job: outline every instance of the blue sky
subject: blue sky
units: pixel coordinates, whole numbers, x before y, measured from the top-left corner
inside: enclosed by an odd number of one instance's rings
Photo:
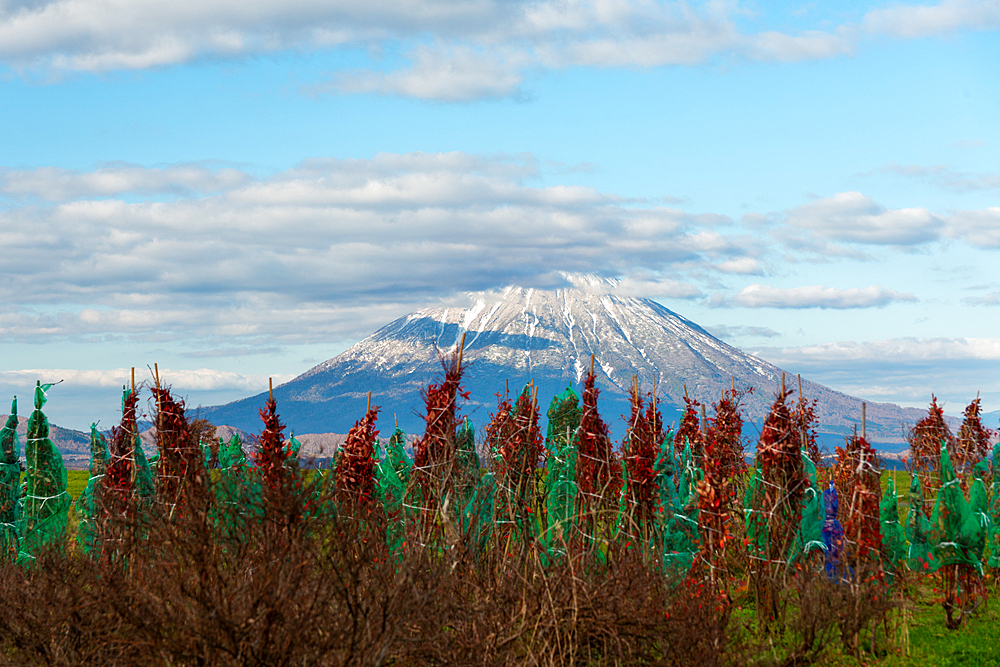
[[[980,392],[987,410],[1000,410],[1000,1],[955,0],[938,3],[677,3],[648,0],[351,2],[16,0],[0,4],[0,395],[26,394],[35,379],[66,381],[52,392],[48,412],[55,423],[78,428],[117,420],[117,390],[133,364],[144,379],[152,362],[192,405],[229,401],[264,389],[268,376],[286,380],[336,354],[391,319],[432,303],[461,301],[467,292],[512,284],[560,285],[568,272],[620,278],[623,292],[656,299],[735,345],[817,381],[872,400],[924,407],[934,391],[954,414]]]

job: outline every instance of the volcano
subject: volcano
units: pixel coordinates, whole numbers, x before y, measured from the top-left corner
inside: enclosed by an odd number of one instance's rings
[[[536,385],[542,413],[553,396],[570,385],[578,389],[593,357],[602,414],[615,433],[623,433],[633,376],[637,377],[642,391],[657,391],[667,421],[678,418],[685,394],[709,406],[729,387],[754,388],[743,401],[748,421],[759,425],[784,381],[789,389],[799,390],[796,377],[765,361],[734,348],[692,322],[652,300],[613,294],[613,284],[594,279],[578,287],[550,290],[509,287],[500,291],[472,294],[466,307],[442,307],[419,310],[390,323],[347,350],[273,390],[283,419],[295,433],[345,432],[363,415],[370,390],[373,404],[381,406],[382,432],[390,431],[393,420],[410,433],[423,432],[421,389],[441,375],[441,356],[456,350],[464,334],[464,385],[471,395],[460,411],[482,425],[496,405],[496,393],[518,393],[529,381]],[[863,401],[803,378],[801,391],[808,400],[816,399],[821,435],[842,437],[860,424]],[[905,426],[916,422],[924,412],[891,404],[867,403],[868,439],[883,443],[899,443]],[[198,409],[201,417],[249,431],[260,431],[258,409],[265,404],[265,393],[228,404]]]

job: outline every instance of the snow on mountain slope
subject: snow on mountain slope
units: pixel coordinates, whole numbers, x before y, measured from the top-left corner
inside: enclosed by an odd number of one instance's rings
[[[496,292],[474,294],[467,308],[436,308],[417,311],[390,323],[335,358],[274,389],[284,421],[297,432],[345,432],[363,412],[369,390],[374,404],[382,406],[382,431],[390,431],[394,413],[402,427],[414,432],[422,429],[420,389],[440,374],[439,354],[454,351],[465,334],[464,379],[472,399],[463,411],[482,424],[496,405],[495,394],[504,391],[507,381],[513,394],[531,380],[539,387],[539,401],[544,410],[552,396],[570,384],[577,388],[594,354],[603,417],[619,432],[634,374],[645,392],[655,389],[665,404],[665,417],[675,418],[686,387],[690,396],[710,404],[732,383],[755,390],[744,402],[751,420],[760,421],[782,383],[782,369],[720,341],[694,323],[651,300],[614,295],[602,284],[548,291],[512,287]],[[825,433],[846,434],[861,418],[861,400],[802,379],[805,397],[819,400],[818,411]],[[869,434],[883,443],[898,441],[905,426],[920,418],[920,411],[870,402],[867,413]],[[258,432],[257,408],[263,405],[263,394],[223,406],[201,409],[201,413],[214,421]],[[786,375],[787,388],[798,390],[795,376]]]

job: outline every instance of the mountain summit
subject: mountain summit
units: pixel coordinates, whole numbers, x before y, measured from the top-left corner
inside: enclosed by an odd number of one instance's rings
[[[782,369],[724,343],[694,323],[651,300],[617,295],[609,291],[610,285],[594,280],[582,287],[548,290],[509,287],[501,291],[473,294],[469,307],[421,309],[389,324],[337,356],[274,389],[283,420],[298,433],[344,432],[363,414],[369,390],[374,404],[382,406],[383,424],[395,414],[401,427],[416,434],[422,431],[420,389],[441,374],[440,355],[455,350],[465,333],[464,382],[472,397],[461,412],[483,423],[496,405],[495,394],[509,388],[514,395],[529,381],[535,382],[543,414],[550,398],[570,384],[577,388],[594,357],[603,417],[617,432],[625,427],[618,415],[628,412],[628,395],[635,375],[643,392],[655,389],[664,404],[665,419],[676,419],[685,391],[693,398],[710,405],[724,388],[753,386],[754,392],[743,400],[751,421],[760,422],[782,384]],[[804,379],[802,385],[805,398],[818,400],[817,412],[825,434],[847,434],[861,419],[861,400]],[[884,442],[898,442],[904,425],[914,423],[923,413],[889,404],[868,404],[868,437]],[[258,430],[257,410],[266,400],[264,394],[200,411],[202,416],[246,430]],[[786,375],[788,389],[797,388],[794,375]]]

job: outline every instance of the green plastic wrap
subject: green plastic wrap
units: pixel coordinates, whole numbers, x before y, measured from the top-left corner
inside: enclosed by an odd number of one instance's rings
[[[990,568],[1000,568],[1000,441],[994,446],[992,459],[993,471],[991,487],[992,492],[988,512],[991,520],[988,532],[988,539],[989,557],[988,564]]]
[[[663,564],[666,571],[679,575],[685,575],[690,570],[699,549],[698,506],[697,484],[703,477],[702,471],[695,465],[689,441],[684,448],[680,464],[677,489],[670,509],[664,508],[665,521]]]
[[[548,527],[543,539],[549,558],[557,558],[565,554],[565,545],[572,541],[577,523],[576,507],[578,492],[576,477],[577,451],[573,443],[575,431],[579,428],[582,412],[579,405],[579,395],[570,387],[553,398],[547,413],[548,425],[546,440],[547,459],[543,485],[546,502],[546,510]]]
[[[927,573],[935,572],[940,565],[932,543],[932,526],[923,511],[923,498],[922,487],[919,476],[914,473],[911,477],[911,482],[908,498],[910,507],[904,529],[905,538],[909,543],[907,554],[908,567],[913,571]]]
[[[973,480],[970,486],[969,508],[974,520],[978,525],[980,530],[974,543],[973,550],[975,555],[980,562],[984,560],[987,536],[992,526],[988,512],[987,493],[983,477],[986,473],[986,461],[981,461],[972,468]]]
[[[899,522],[898,497],[894,478],[890,477],[887,487],[880,504],[880,517],[882,541],[882,561],[892,570],[897,570],[907,561],[908,547],[905,532]]]
[[[22,532],[23,510],[20,479],[20,448],[16,430],[18,424],[16,396],[12,402],[11,411],[6,423],[0,433],[0,443],[2,447],[0,462],[0,557],[12,561],[16,560],[20,547],[20,540]]]
[[[375,466],[375,482],[379,498],[386,515],[386,541],[391,553],[399,553],[404,544],[405,536],[406,514],[404,504],[409,486],[412,463],[404,449],[406,438],[405,433],[397,427],[386,444],[383,452]]]
[[[804,492],[802,500],[802,513],[799,527],[793,547],[791,562],[807,557],[814,552],[826,552],[826,546],[822,534],[825,518],[825,512],[823,496],[818,484],[816,467],[803,448],[801,453],[805,475],[809,485]]]
[[[91,554],[97,546],[100,539],[100,530],[98,525],[100,521],[102,512],[100,507],[102,486],[110,456],[107,440],[98,432],[96,424],[92,424],[91,431],[89,477],[87,485],[76,501],[77,514],[78,518],[77,541],[80,548],[84,553]]]
[[[977,517],[973,514],[963,493],[952,464],[946,446],[942,443],[941,452],[941,484],[931,518],[931,523],[935,539],[934,550],[941,566],[959,565],[972,567],[982,574],[982,565],[975,553],[977,543],[982,539],[982,528]]]
[[[37,383],[35,391],[35,409],[29,418],[26,448],[26,460],[25,527],[18,562],[30,564],[41,549],[47,545],[60,548],[65,547],[68,513],[71,502],[67,489],[67,474],[60,453],[49,437],[49,424],[42,410],[46,400],[45,392],[52,386]]]
[[[252,474],[248,465],[242,442],[238,435],[234,434],[227,443],[220,438],[218,455],[219,469],[215,489],[215,498],[214,517],[221,526],[226,537],[230,539],[239,539],[244,523],[251,519],[262,519],[263,513],[259,501],[262,491],[259,477]]]
[[[762,494],[760,488],[763,483],[763,473],[761,461],[757,458],[744,498],[745,526],[748,552],[751,559],[767,559],[767,544],[768,534],[766,517],[761,514],[755,507],[758,496]]]

